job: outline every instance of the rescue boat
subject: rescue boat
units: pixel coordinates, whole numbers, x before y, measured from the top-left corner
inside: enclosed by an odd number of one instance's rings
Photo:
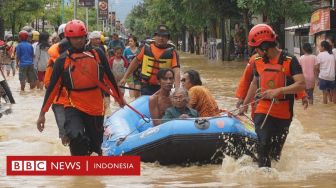
[[[198,164],[220,163],[225,155],[229,155],[238,158],[244,154],[254,156],[257,137],[253,126],[246,122],[242,122],[236,118],[225,115],[218,117],[207,118],[181,119],[172,120],[154,127],[150,119],[143,118],[126,106],[120,109],[107,118],[104,124],[105,128],[103,143],[102,144],[103,154],[107,156],[135,155],[141,157],[141,161],[146,162],[158,162],[162,165],[200,163]],[[150,96],[143,96],[129,104],[134,108],[146,116],[150,117],[148,101]]]

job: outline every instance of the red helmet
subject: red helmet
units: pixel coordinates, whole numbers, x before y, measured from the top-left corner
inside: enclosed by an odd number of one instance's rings
[[[23,30],[19,32],[19,38],[21,41],[29,39],[28,38],[28,32],[24,30]]]
[[[5,41],[0,40],[0,47],[2,47],[6,45]]]
[[[274,31],[269,25],[265,24],[257,24],[250,30],[248,38],[248,45],[254,47],[260,46],[259,45],[263,42],[267,42],[265,41],[271,42],[275,42],[276,38],[276,35]]]
[[[74,20],[70,21],[66,24],[64,33],[65,37],[79,37],[86,36],[87,34],[87,30],[84,23],[82,21],[78,20]]]

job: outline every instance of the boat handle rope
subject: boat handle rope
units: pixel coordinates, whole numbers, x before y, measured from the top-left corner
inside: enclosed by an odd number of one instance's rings
[[[126,136],[119,138],[119,139],[116,143],[117,147],[118,146],[124,142],[128,136],[135,132],[138,128],[142,126],[146,123],[150,123],[148,122],[144,121],[146,122],[144,122],[140,125],[139,125],[128,134]]]
[[[150,118],[148,117],[144,114],[140,112],[130,105],[126,103],[126,106],[130,108],[133,112],[137,113],[145,122],[145,123],[149,123],[150,122]]]

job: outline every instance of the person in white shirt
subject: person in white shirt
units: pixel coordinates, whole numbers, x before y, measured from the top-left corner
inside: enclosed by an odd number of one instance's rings
[[[332,51],[332,46],[326,41],[322,41],[321,43],[320,52],[317,56],[317,62],[316,69],[319,81],[318,80],[318,84],[321,91],[322,89],[323,95],[323,104],[327,104],[329,97],[330,103],[332,100],[335,104],[336,102],[336,94],[335,90],[336,86],[335,79],[335,58]]]
[[[336,61],[336,52],[335,43],[335,39],[333,38],[329,38],[328,37],[327,42],[331,45],[333,54],[335,58]]]
[[[34,55],[36,55],[35,52],[36,54],[36,49],[37,45],[39,42],[40,33],[38,31],[34,30],[32,32],[32,39],[31,40],[33,41],[31,41],[34,51]]]

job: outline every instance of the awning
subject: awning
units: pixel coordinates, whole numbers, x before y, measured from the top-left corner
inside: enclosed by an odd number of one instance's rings
[[[309,35],[314,35],[314,34],[322,31],[326,31],[330,30],[330,8],[328,7],[326,8],[319,9],[315,11],[314,11],[311,17],[311,19],[310,30]]]
[[[298,25],[287,27],[284,29],[287,31],[292,31],[298,29],[306,29],[310,27],[310,23],[307,23],[302,25]]]

